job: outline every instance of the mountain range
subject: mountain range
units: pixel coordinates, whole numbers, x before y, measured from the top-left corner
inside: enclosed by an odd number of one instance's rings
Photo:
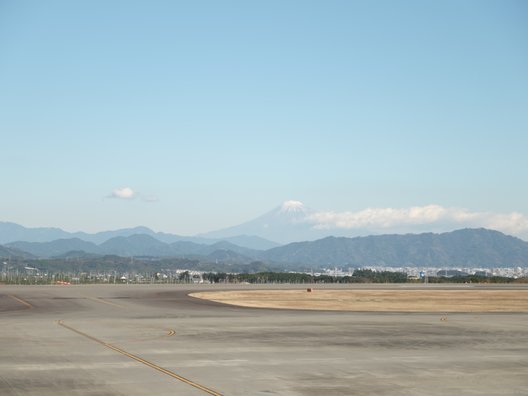
[[[116,237],[127,237],[135,235],[148,235],[159,241],[167,243],[182,242],[192,242],[198,244],[212,245],[221,241],[229,242],[244,247],[252,249],[263,250],[279,246],[279,244],[254,235],[231,235],[220,238],[210,238],[198,236],[182,236],[168,233],[156,232],[146,227],[142,226],[117,230],[100,232],[92,234],[83,232],[77,232],[71,233],[58,228],[49,228],[45,227],[29,228],[14,223],[6,222],[0,222],[0,244],[6,244],[16,242],[37,242],[39,243],[50,242],[62,239],[75,239],[96,244],[100,244]]]
[[[188,241],[178,241],[170,243],[165,243],[147,234],[136,234],[129,236],[120,236],[112,238],[98,245],[91,242],[84,241],[78,238],[60,239],[49,242],[28,242],[20,241],[7,244],[2,247],[5,251],[11,252],[10,256],[23,251],[27,256],[42,258],[61,258],[91,255],[114,255],[126,257],[138,256],[155,257],[207,256],[222,251],[228,251],[246,260],[257,255],[258,251],[239,246],[223,240],[210,245],[196,243]]]
[[[451,267],[455,266],[494,267],[528,266],[528,242],[496,231],[485,229],[466,229],[437,234],[433,233],[382,235],[349,238],[345,236],[332,235],[330,230],[320,230],[309,220],[314,212],[298,201],[287,201],[271,211],[257,218],[235,226],[195,236],[184,236],[154,231],[146,227],[137,227],[91,234],[82,232],[69,233],[58,228],[27,228],[14,223],[0,222],[0,257],[41,258],[58,258],[112,255],[127,257],[137,256],[154,257],[197,258],[206,262],[229,261],[239,263],[248,263],[255,261],[283,264],[285,268],[320,267],[411,266],[434,266]],[[274,241],[281,241],[285,245],[280,245]]]
[[[329,237],[315,241],[294,243],[271,249],[265,252],[265,258],[270,261],[285,263],[329,267],[337,266],[342,267],[388,266],[395,267],[487,267],[528,267],[528,243],[518,238],[506,235],[497,231],[485,229],[463,229],[451,232],[436,234],[430,233],[398,235],[385,235],[349,238],[341,237]]]
[[[0,222],[0,244],[22,241],[29,242],[49,242],[60,239],[68,239],[75,238],[96,244],[100,244],[115,237],[126,237],[139,234],[148,235],[162,242],[169,243],[184,241],[200,244],[212,245],[220,241],[226,241],[247,248],[259,250],[266,250],[287,243],[319,239],[329,236],[349,236],[345,230],[334,229],[330,230],[320,229],[316,227],[311,217],[316,211],[309,208],[299,201],[289,200],[276,207],[270,211],[256,218],[238,225],[193,236],[184,236],[161,232],[156,232],[144,226],[95,233],[75,232],[71,233],[58,228],[27,228],[14,223]],[[363,230],[361,234],[367,234],[368,230]]]
[[[286,269],[344,267],[370,267],[380,266],[403,267],[480,267],[484,268],[528,266],[528,243],[519,239],[496,231],[484,229],[464,229],[440,234],[429,233],[400,235],[386,235],[350,238],[342,237],[327,237],[319,240],[293,243],[265,250],[256,250],[238,246],[226,241],[208,245],[185,241],[166,243],[144,234],[114,237],[98,245],[77,238],[56,240],[51,242],[13,242],[0,247],[0,256],[9,256],[50,258],[86,257],[86,255],[114,255],[128,257],[132,256],[194,258],[208,262],[250,263],[256,260],[280,265]]]

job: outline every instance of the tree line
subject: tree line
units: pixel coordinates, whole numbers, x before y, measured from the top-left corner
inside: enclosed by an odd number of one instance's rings
[[[355,270],[351,276],[334,276],[325,274],[315,275],[305,273],[285,272],[264,272],[236,274],[209,272],[202,275],[203,279],[213,283],[248,283],[252,284],[273,283],[293,283],[295,284],[326,283],[407,283],[407,274],[401,272],[379,271],[373,271],[369,269],[361,270]]]

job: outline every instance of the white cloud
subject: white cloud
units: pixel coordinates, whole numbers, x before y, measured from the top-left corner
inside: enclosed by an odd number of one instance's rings
[[[154,195],[146,195],[134,190],[130,187],[124,187],[118,188],[113,190],[111,194],[105,197],[108,198],[128,200],[139,199],[143,202],[150,203],[154,203],[159,201],[158,197]]]
[[[407,230],[411,232],[421,226],[426,226],[431,230],[446,230],[451,228],[478,227],[490,228],[514,235],[528,235],[528,217],[518,212],[506,213],[475,212],[462,208],[448,208],[437,205],[422,206],[407,208],[369,208],[355,212],[336,212],[330,211],[313,213],[306,219],[318,229],[366,229],[374,231]]]
[[[108,196],[111,198],[125,199],[128,200],[136,198],[137,194],[132,188],[128,187],[121,187],[123,188],[114,189],[110,195]]]
[[[489,219],[487,219],[488,224],[488,228],[503,230],[510,233],[520,235],[528,233],[528,218],[522,214],[517,212],[513,212],[508,214],[493,214],[489,216]]]

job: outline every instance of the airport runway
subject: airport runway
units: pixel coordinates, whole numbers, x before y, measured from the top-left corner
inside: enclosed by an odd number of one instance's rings
[[[123,395],[379,395],[528,395],[528,313],[480,314],[470,313],[448,314],[365,313],[258,309],[233,307],[188,297],[189,292],[238,288],[215,285],[95,285],[85,286],[0,286],[0,395],[80,395],[84,396]],[[248,289],[266,286],[238,286]]]

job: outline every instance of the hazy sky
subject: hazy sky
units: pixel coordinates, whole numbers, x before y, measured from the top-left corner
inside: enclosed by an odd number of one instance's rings
[[[461,213],[495,215],[528,227],[528,1],[307,1],[4,1],[0,1],[0,221],[12,221],[28,226],[56,226],[71,230],[94,231],[141,225],[168,232],[191,234],[233,225],[264,213],[289,198],[334,215],[362,213],[369,207],[382,217],[392,208],[407,217],[413,208],[438,207]]]

